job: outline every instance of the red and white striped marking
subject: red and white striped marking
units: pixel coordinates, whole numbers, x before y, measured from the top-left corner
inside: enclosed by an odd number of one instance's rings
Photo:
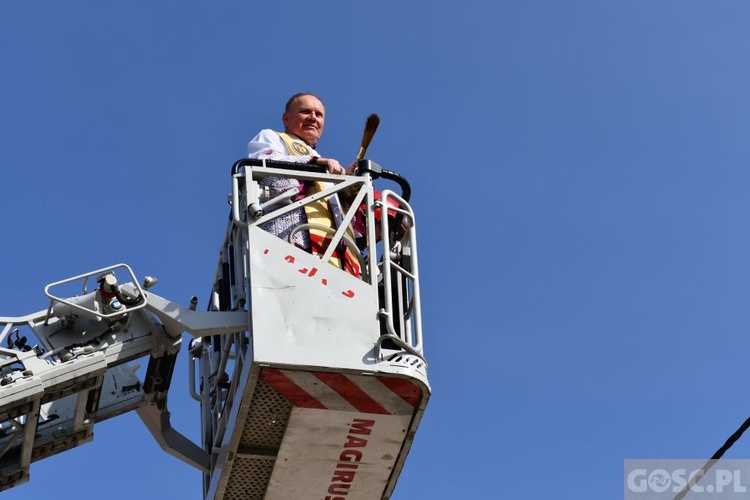
[[[260,375],[263,380],[286,398],[295,406],[300,408],[321,409],[384,415],[412,415],[420,399],[421,391],[417,385],[406,379],[394,377],[385,377],[358,375],[347,375],[325,372],[312,372],[264,368]]]

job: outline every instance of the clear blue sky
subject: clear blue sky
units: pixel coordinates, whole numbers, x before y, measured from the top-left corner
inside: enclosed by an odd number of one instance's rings
[[[0,7],[0,201],[0,316],[19,316],[46,308],[45,284],[120,262],[161,280],[153,292],[184,304],[195,294],[205,307],[226,222],[231,163],[245,155],[246,141],[262,128],[281,126],[282,105],[295,91],[314,91],[327,103],[327,124],[319,152],[347,163],[355,158],[367,114],[378,113],[382,121],[367,156],[410,179],[418,225],[425,337],[433,394],[393,499],[621,499],[624,458],[708,458],[750,414],[747,391],[750,285],[750,140],[750,3],[742,0],[557,0],[434,2],[247,2],[146,1],[106,2],[72,1],[4,2]],[[201,498],[201,474],[161,451],[134,413],[96,425],[94,442],[31,465],[31,482],[2,494],[3,499],[57,498],[96,499]],[[187,355],[182,350],[170,395],[174,427],[197,440],[200,412],[187,391]],[[750,459],[749,435],[726,456]]]

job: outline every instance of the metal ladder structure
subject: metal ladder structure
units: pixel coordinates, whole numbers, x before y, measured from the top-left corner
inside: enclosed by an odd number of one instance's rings
[[[122,263],[47,285],[48,308],[24,317],[0,317],[0,405],[0,491],[30,480],[30,464],[92,440],[94,424],[134,409],[164,450],[202,472],[205,499],[388,499],[392,495],[430,396],[422,335],[415,216],[408,202],[410,187],[402,177],[366,159],[359,162],[356,176],[331,175],[314,166],[244,159],[232,166],[231,213],[206,311],[195,311],[195,300],[187,308],[151,293],[152,277],[139,282],[130,267]],[[260,227],[276,217],[331,199],[343,201],[336,226],[324,228],[328,247],[317,254],[308,252]],[[170,426],[167,398],[173,371],[184,333],[190,336],[188,351],[192,398],[200,403],[201,443],[193,443]],[[307,196],[295,190],[271,198],[262,181],[268,178],[290,178],[324,187]],[[345,250],[356,257],[360,271],[354,275],[335,264]],[[144,381],[139,379],[128,363],[143,356],[149,359]],[[374,179],[395,181],[401,192],[374,190]],[[364,230],[354,239],[350,228],[356,220]],[[294,231],[322,229],[305,223]],[[89,281],[95,279],[98,287],[88,291]]]

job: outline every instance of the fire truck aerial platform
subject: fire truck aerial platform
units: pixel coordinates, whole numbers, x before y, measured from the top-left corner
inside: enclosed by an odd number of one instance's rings
[[[330,174],[317,165],[244,159],[232,165],[229,219],[205,311],[197,311],[197,296],[186,307],[152,293],[158,279],[137,274],[123,262],[48,284],[43,290],[42,310],[20,317],[0,317],[0,491],[30,481],[31,464],[93,440],[95,423],[135,410],[162,448],[203,474],[203,499],[334,500],[388,499],[392,496],[430,396],[422,334],[416,224],[409,200],[412,191],[404,177],[363,158],[353,175]],[[171,426],[167,395],[185,334],[191,398],[199,403],[200,442],[194,442]],[[282,235],[268,229],[277,221],[305,213],[309,216]],[[280,194],[268,188],[270,181],[289,180],[289,188]],[[328,206],[330,224],[311,215]],[[296,244],[302,234],[314,242],[308,249]],[[144,375],[138,376],[139,359],[148,359]]]

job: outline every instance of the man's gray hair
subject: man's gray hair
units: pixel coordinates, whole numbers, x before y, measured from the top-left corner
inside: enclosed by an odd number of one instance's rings
[[[289,112],[294,101],[298,98],[304,96],[309,96],[307,95],[314,97],[320,101],[321,101],[322,104],[322,99],[321,99],[316,95],[310,92],[303,92],[295,94],[294,95],[290,97],[286,104],[285,108],[285,112]]]

